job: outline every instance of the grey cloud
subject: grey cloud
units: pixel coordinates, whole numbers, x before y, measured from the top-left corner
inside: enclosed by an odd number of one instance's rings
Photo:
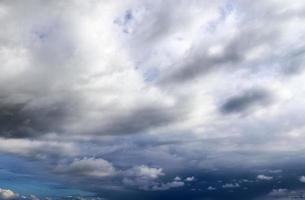
[[[22,103],[18,104],[2,103],[0,109],[0,135],[3,137],[38,137],[50,133],[64,133],[69,132],[69,134],[84,134],[107,135],[120,135],[140,133],[152,128],[160,127],[176,121],[182,118],[174,108],[145,107],[141,107],[120,113],[113,112],[114,116],[109,117],[106,121],[102,121],[100,125],[94,118],[93,122],[92,127],[86,127],[80,115],[82,111],[77,108],[77,103],[69,102],[53,102],[49,105],[29,105],[32,103]],[[85,127],[78,130],[71,130],[70,132],[69,124],[74,124],[76,123],[83,123]],[[103,118],[102,110],[100,113],[99,118]]]
[[[305,61],[305,48],[303,47],[297,49],[292,51],[283,57],[282,62],[283,63],[281,69],[282,73],[286,75],[294,75],[301,72],[303,70]]]
[[[0,53],[0,59],[4,67],[0,69],[0,90],[1,94],[0,103],[0,136],[15,138],[29,137],[33,138],[43,136],[50,133],[88,135],[92,134],[99,135],[119,135],[139,133],[173,123],[180,119],[180,112],[176,110],[179,106],[164,106],[162,91],[148,92],[140,88],[146,87],[145,83],[136,77],[138,72],[134,70],[132,65],[126,65],[127,61],[114,55],[105,55],[104,48],[87,40],[85,34],[94,34],[88,30],[83,36],[83,28],[79,27],[80,24],[86,26],[88,18],[93,17],[78,6],[76,2],[59,4],[52,2],[42,3],[38,1],[33,1],[25,5],[14,2],[3,2],[3,9],[9,11],[4,13],[2,20],[15,23],[6,23],[6,31],[0,35],[5,42]],[[83,8],[87,11],[101,13],[92,3],[83,3]],[[100,42],[118,51],[116,44],[108,43],[115,36],[115,32],[110,34],[111,39]],[[66,5],[68,8],[65,17],[61,14]],[[18,31],[19,26],[25,27],[22,32]],[[114,18],[114,12],[112,16],[107,16],[108,20]],[[104,22],[103,17],[94,20]],[[41,16],[44,11],[49,14]],[[115,4],[107,5],[116,8]],[[154,93],[160,96],[154,98]],[[18,15],[19,11],[25,15]],[[9,34],[11,30],[15,34]],[[125,77],[125,73],[131,75]],[[14,41],[9,39],[13,37]]]
[[[163,182],[157,179],[161,178],[160,177],[165,175],[165,173],[163,173],[162,168],[158,168],[150,167],[143,165],[139,166],[136,166],[123,172],[123,176],[125,176],[123,180],[123,183],[128,186],[133,187],[137,187],[140,189],[148,191],[159,191],[168,190],[174,188],[182,187],[186,184],[183,181],[176,177],[171,181],[167,182]]]
[[[230,66],[238,63],[242,61],[242,55],[236,49],[236,47],[229,47],[231,46],[225,48],[223,55],[211,56],[204,54],[195,55],[199,53],[197,51],[203,51],[205,50],[197,49],[195,53],[191,53],[189,57],[184,60],[182,65],[177,63],[178,67],[164,75],[163,75],[159,81],[160,84],[175,84],[184,83],[209,74],[211,72],[223,69],[224,66],[229,67],[233,70]]]
[[[245,111],[253,107],[253,106],[262,105],[266,104],[266,103],[270,102],[271,98],[271,94],[268,91],[260,89],[251,89],[253,90],[248,90],[239,95],[234,96],[226,100],[226,102],[221,106],[220,110],[224,113],[236,113]]]
[[[224,46],[221,54],[217,55],[208,55],[209,48],[213,46],[213,42],[207,42],[204,37],[198,42],[185,54],[184,59],[176,62],[161,76],[159,83],[164,84],[178,84],[183,83],[206,76],[210,73],[221,70],[227,73],[234,73],[243,70],[248,70],[249,73],[268,72],[272,72],[275,74],[287,75],[294,74],[303,69],[304,61],[304,52],[302,47],[283,48],[287,38],[285,36],[290,32],[282,29],[287,21],[294,20],[295,16],[283,16],[277,13],[276,6],[271,4],[260,1],[259,3],[255,3],[254,9],[250,8],[247,4],[241,3],[233,3],[233,12],[237,13],[235,26],[238,27],[238,32],[231,36],[214,36],[219,37],[216,44],[220,44]],[[224,25],[226,19],[231,13],[221,16],[215,26],[215,30],[211,33],[205,33],[207,36],[227,30],[222,30],[222,25]],[[254,60],[249,59],[252,53],[257,54]],[[254,52],[260,48],[265,50]],[[253,20],[251,15],[255,16]],[[285,22],[282,21],[284,17]]]
[[[224,44],[222,52],[218,55],[209,55],[207,46],[206,48],[203,43],[201,47],[200,44],[193,49],[184,60],[174,65],[177,65],[177,67],[173,67],[175,70],[169,70],[169,72],[162,76],[159,82],[162,84],[176,84],[183,83],[199,78],[206,76],[210,73],[222,70],[228,73],[233,73],[243,69],[246,69],[251,72],[264,69],[259,68],[260,65],[265,64],[265,62],[271,62],[265,60],[264,56],[254,61],[246,61],[246,53],[251,50],[261,45],[266,43],[270,44],[274,43],[279,36],[276,30],[271,33],[266,30],[265,32],[263,31],[259,34],[256,33],[260,31],[256,28],[251,28],[246,25],[246,28],[240,32],[235,35],[233,39],[230,39],[228,43],[226,38],[220,38],[220,40],[224,40],[222,46]],[[274,62],[279,62],[277,61],[271,60]]]
[[[278,188],[271,190],[268,194],[262,197],[256,198],[256,200],[282,200],[299,199],[304,199],[305,191],[301,189],[292,190],[292,189],[281,188]]]
[[[152,190],[152,186],[153,187],[160,184],[158,182],[159,177],[166,175],[163,172],[162,168],[158,168],[150,167],[145,165],[141,165],[139,166],[135,166],[123,172],[122,171],[123,178],[122,183],[127,186],[130,187],[135,187],[144,190]]]
[[[53,170],[57,173],[62,173],[69,174],[73,176],[85,176],[95,178],[100,178],[115,175],[116,171],[115,169],[110,162],[100,158],[84,158],[82,159],[76,159],[69,163],[58,164]]]
[[[168,190],[172,188],[177,188],[182,187],[186,184],[182,181],[177,181],[173,180],[175,181],[159,184],[161,185],[156,185],[152,187],[152,190],[156,191],[161,190],[161,191],[164,190]]]
[[[70,106],[68,102],[51,102],[51,104],[41,105],[35,103],[35,101],[33,106],[32,102],[26,103],[18,103],[0,102],[0,135],[3,137],[38,137],[45,134],[55,132],[62,132],[65,122],[68,118],[71,113],[74,104],[70,102]]]
[[[124,114],[115,118],[110,121],[103,127],[99,131],[105,134],[115,135],[119,135],[139,133],[147,130],[151,128],[161,127],[177,120],[181,118],[176,111],[170,108],[166,108],[162,109],[163,108],[146,107],[141,108],[130,111],[130,113]]]
[[[0,152],[10,154],[15,154],[19,156],[23,156],[27,158],[34,159],[41,159],[43,160],[47,158],[52,162],[54,158],[55,160],[61,157],[72,157],[76,156],[80,154],[79,150],[76,144],[71,142],[62,142],[47,140],[34,140],[34,141],[27,139],[6,139],[0,138]]]

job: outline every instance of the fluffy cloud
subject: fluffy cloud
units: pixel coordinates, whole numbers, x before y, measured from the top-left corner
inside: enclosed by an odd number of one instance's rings
[[[3,200],[17,199],[19,196],[20,195],[8,189],[1,189],[0,187],[0,199]]]
[[[195,179],[195,177],[193,176],[189,177],[188,176],[185,180],[185,181],[190,182],[194,181]]]
[[[155,179],[159,177],[164,175],[163,171],[162,173],[162,168],[152,168],[145,165],[140,165],[142,166],[137,166],[129,170],[128,170],[126,174],[133,176],[149,178],[150,179]]]
[[[158,184],[157,181],[158,178],[165,175],[164,174],[162,168],[157,168],[149,167],[145,165],[140,165],[142,166],[136,166],[124,172],[124,176],[123,183],[126,185],[131,186],[135,186],[145,190],[151,190],[151,188]]]
[[[262,175],[258,175],[257,178],[259,180],[268,180],[266,181],[271,180],[274,178],[272,176],[268,176],[264,175],[260,174]]]
[[[158,179],[163,176],[165,176],[165,174],[161,168],[156,168],[150,167],[143,165],[139,166],[136,166],[123,172],[122,171],[123,178],[123,183],[128,186],[131,187],[136,187],[143,190],[152,191],[159,191],[168,190],[174,188],[183,187],[185,184],[181,179],[179,176],[175,177],[172,181],[168,182],[162,182],[162,181]]]
[[[216,190],[216,188],[212,186],[210,186],[206,189],[211,191]]]
[[[59,164],[54,170],[59,173],[66,173],[71,174],[75,176],[88,176],[96,178],[110,176],[115,174],[115,170],[111,163],[103,159],[99,158],[84,158],[82,159],[76,159],[71,162],[72,163],[64,164]]]
[[[33,194],[27,196],[25,195],[21,195],[9,189],[4,189],[0,188],[0,200],[22,200],[20,199],[27,200],[39,200],[41,199],[34,195],[31,195]],[[51,200],[51,198],[46,197],[45,200]]]

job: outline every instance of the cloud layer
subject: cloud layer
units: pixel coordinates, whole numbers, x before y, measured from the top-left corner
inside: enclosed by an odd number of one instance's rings
[[[265,167],[298,162],[304,158],[304,102],[305,26],[305,3],[301,1],[247,0],[228,1],[162,0],[150,1],[127,0],[123,2],[109,1],[41,1],[31,0],[26,2],[0,1],[0,21],[2,28],[0,35],[0,152],[13,156],[20,156],[46,164],[47,170],[70,184],[98,193],[107,187],[125,190],[166,191],[191,187],[198,179],[191,174],[197,170],[219,170],[225,168],[242,169],[252,167]],[[274,176],[259,173],[255,179],[262,182],[273,181]],[[241,183],[227,182],[217,188],[239,188]],[[206,186],[212,191],[217,189],[213,186]],[[183,173],[189,174],[181,179]]]

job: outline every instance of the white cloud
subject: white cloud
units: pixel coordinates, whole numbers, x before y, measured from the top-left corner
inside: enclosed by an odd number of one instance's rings
[[[222,188],[237,188],[241,186],[237,183],[227,183],[223,185],[222,184]]]
[[[193,176],[189,177],[188,176],[185,180],[185,181],[190,182],[194,181],[195,179],[195,177]]]
[[[159,177],[164,175],[162,168],[159,168],[149,167],[145,165],[139,165],[141,166],[136,166],[131,169],[130,169],[126,171],[126,175],[131,176],[140,177],[150,179],[155,179],[159,178]]]
[[[183,187],[185,184],[181,179],[179,176],[175,177],[172,181],[168,182],[163,182],[158,179],[162,176],[165,176],[165,174],[162,169],[163,168],[159,168],[149,167],[145,165],[139,165],[141,166],[136,166],[132,168],[122,172],[123,179],[123,183],[128,186],[137,187],[140,189],[145,190],[157,191],[168,190],[172,188],[174,188]]]
[[[216,190],[216,188],[212,186],[210,186],[206,189],[208,190],[212,190],[210,191]]]
[[[305,176],[301,176],[299,179],[300,182],[305,183]]]
[[[159,184],[158,182],[158,178],[165,175],[163,172],[162,168],[158,168],[150,167],[145,165],[141,165],[139,166],[135,166],[132,168],[122,172],[123,178],[124,176],[122,183],[128,186],[137,187],[144,190],[152,190],[152,188]]]
[[[258,175],[257,178],[259,180],[268,180],[266,181],[271,180],[274,178],[272,176],[268,176],[264,175],[260,174],[262,175]]]
[[[15,199],[19,197],[19,194],[16,193],[11,190],[7,189],[4,189],[0,188],[0,199],[2,200],[6,200]]]

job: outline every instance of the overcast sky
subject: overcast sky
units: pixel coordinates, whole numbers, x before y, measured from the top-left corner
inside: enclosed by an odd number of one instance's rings
[[[0,200],[55,200],[68,199],[91,200],[156,200],[225,200],[257,200],[292,199],[305,194],[305,0],[95,0],[69,0],[65,1],[47,0],[0,0]]]

